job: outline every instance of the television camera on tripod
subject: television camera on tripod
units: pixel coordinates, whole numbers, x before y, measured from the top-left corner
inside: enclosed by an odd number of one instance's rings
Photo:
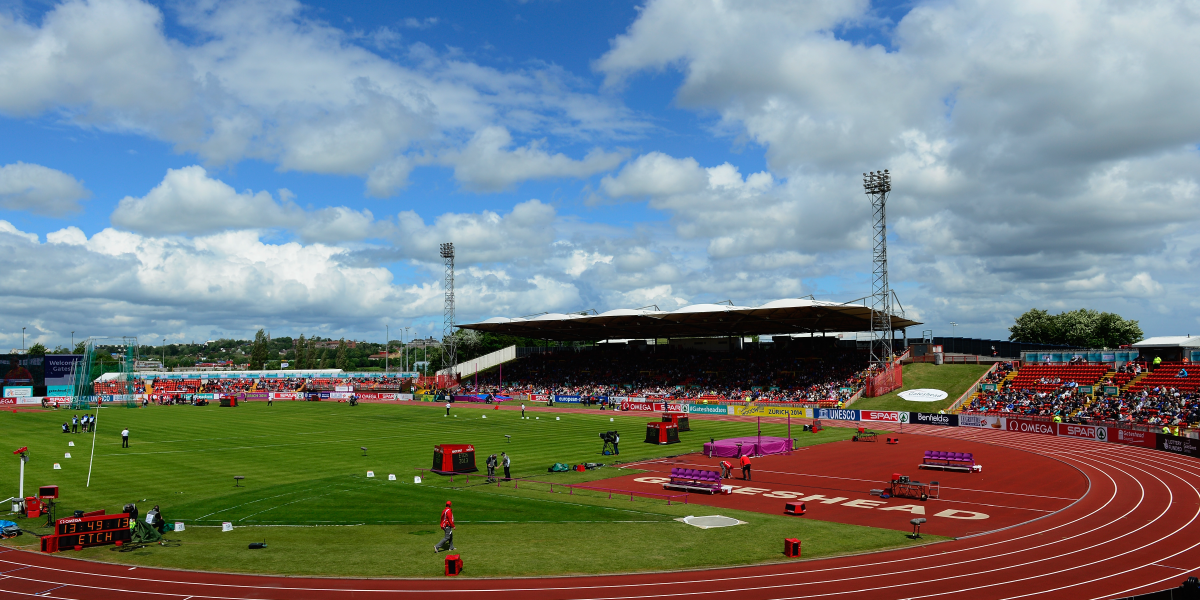
[[[602,454],[607,455],[612,455],[617,453],[618,431],[610,431],[602,432],[598,435],[603,441]]]

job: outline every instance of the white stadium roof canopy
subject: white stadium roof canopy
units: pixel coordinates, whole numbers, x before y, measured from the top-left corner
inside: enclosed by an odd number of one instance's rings
[[[517,318],[495,317],[478,323],[462,324],[460,328],[500,334],[559,341],[591,341],[613,339],[675,338],[728,336],[804,334],[870,330],[871,307],[862,304],[830,302],[806,299],[781,299],[756,307],[748,307],[725,304],[695,304],[672,311],[640,309],[618,309],[599,314],[574,313],[570,314],[552,313]],[[922,324],[895,314],[892,318],[893,329],[899,330]]]

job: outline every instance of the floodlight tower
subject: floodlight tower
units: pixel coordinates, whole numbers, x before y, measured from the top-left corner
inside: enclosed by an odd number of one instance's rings
[[[892,355],[893,331],[891,320],[892,312],[892,296],[888,280],[886,202],[891,189],[890,175],[887,169],[863,174],[863,184],[865,193],[871,198],[873,213],[873,259],[871,331],[872,335],[871,352],[871,362],[882,367],[888,363]]]
[[[444,309],[443,346],[448,362],[448,368],[453,369],[456,365],[456,356],[454,338],[455,317],[454,280],[454,259],[455,255],[453,242],[440,244],[440,256],[444,259],[445,271],[445,292]]]

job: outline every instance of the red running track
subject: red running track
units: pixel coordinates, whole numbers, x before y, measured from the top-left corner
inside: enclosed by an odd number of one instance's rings
[[[984,535],[908,549],[836,558],[717,570],[562,578],[469,580],[349,580],[213,574],[127,567],[14,550],[0,552],[0,593],[5,597],[128,599],[267,599],[382,598],[497,599],[501,598],[621,600],[687,597],[747,600],[817,598],[1114,598],[1175,586],[1200,566],[1200,460],[1136,447],[1072,439],[959,428],[905,426],[906,431],[989,443],[1046,455],[1076,467],[1089,481],[1089,490],[1080,500],[1047,518]]]
[[[1018,525],[1058,512],[1081,498],[1088,490],[1088,480],[1077,468],[1048,456],[969,440],[948,441],[943,438],[909,433],[907,429],[898,445],[885,444],[883,434],[876,443],[843,441],[804,447],[791,453],[754,458],[751,482],[740,479],[740,468],[734,466],[734,477],[722,482],[734,488],[730,495],[690,494],[688,503],[782,515],[785,503],[795,498],[806,502],[808,519],[910,531],[910,518],[927,518],[921,532],[951,537],[966,537]],[[737,464],[735,459],[709,458],[697,453],[621,466],[647,471],[591,482],[600,487],[661,493],[673,467],[718,470],[721,459]],[[940,482],[940,494],[923,502],[914,499],[871,496],[868,490],[884,488],[894,473],[910,476],[915,481]],[[968,452],[985,468],[976,473],[919,469],[925,450]]]

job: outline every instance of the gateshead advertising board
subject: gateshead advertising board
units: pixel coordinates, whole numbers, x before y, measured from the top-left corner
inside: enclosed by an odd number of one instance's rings
[[[1109,437],[1109,427],[1060,423],[1056,427],[1058,436],[1092,439],[1099,441],[1108,441]]]
[[[1156,433],[1152,432],[1110,428],[1108,441],[1113,442],[1150,448],[1157,448],[1158,442]]]
[[[1005,423],[1007,431],[1012,432],[1031,433],[1043,435],[1055,435],[1055,431],[1054,424],[1011,417],[1005,417]]]

